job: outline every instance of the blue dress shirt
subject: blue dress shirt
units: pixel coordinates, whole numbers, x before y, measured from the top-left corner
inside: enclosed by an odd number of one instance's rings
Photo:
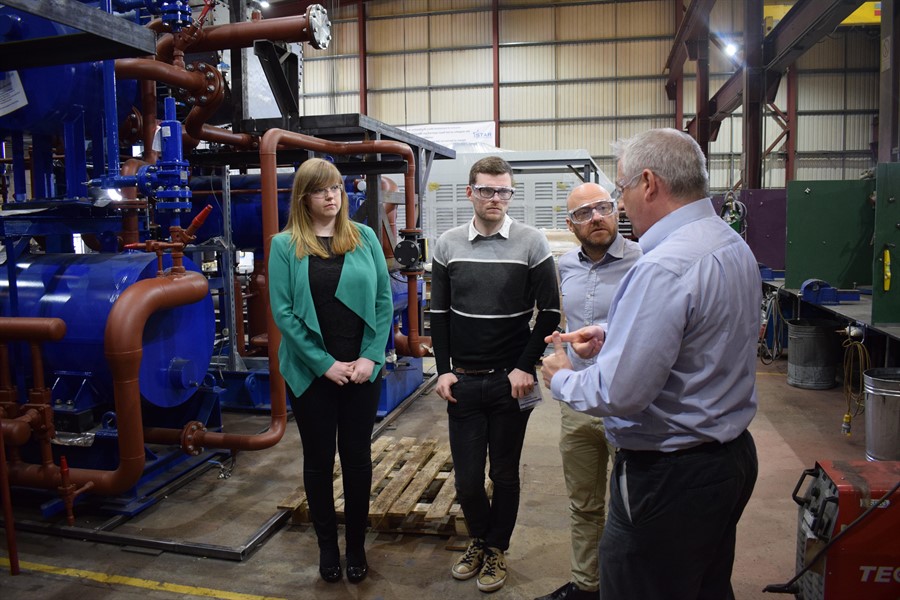
[[[607,436],[611,444],[624,449],[672,451],[711,441],[729,442],[744,431],[756,413],[755,368],[761,301],[761,282],[757,262],[743,239],[718,217],[708,197],[682,206],[653,225],[639,241],[644,254],[624,278],[613,299],[605,342],[594,365],[582,371],[559,370],[551,381],[552,394],[580,411],[604,417]]]
[[[559,260],[560,287],[562,298],[562,306],[566,321],[566,330],[570,332],[577,330],[587,325],[605,324],[614,294],[624,276],[640,257],[642,253],[640,246],[635,242],[626,239],[618,233],[603,258],[594,263],[579,247],[566,252]],[[575,370],[584,369],[595,362],[596,358],[582,359],[569,347],[568,354]]]

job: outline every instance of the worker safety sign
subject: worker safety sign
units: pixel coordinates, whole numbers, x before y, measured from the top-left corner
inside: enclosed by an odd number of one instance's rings
[[[17,71],[8,71],[0,74],[0,117],[4,116],[28,104],[27,98],[19,76]]]

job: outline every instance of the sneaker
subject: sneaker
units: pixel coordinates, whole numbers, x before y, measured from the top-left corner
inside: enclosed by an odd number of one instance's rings
[[[507,569],[503,551],[493,547],[489,547],[485,550],[484,563],[480,572],[476,583],[479,590],[483,592],[492,592],[501,588],[505,583],[507,576]]]
[[[586,591],[582,590],[573,582],[569,582],[553,592],[547,595],[534,599],[537,600],[599,600],[599,591]]]
[[[483,565],[485,554],[485,550],[484,541],[478,538],[473,538],[465,552],[452,567],[451,572],[454,578],[460,580],[466,580],[478,574]]]

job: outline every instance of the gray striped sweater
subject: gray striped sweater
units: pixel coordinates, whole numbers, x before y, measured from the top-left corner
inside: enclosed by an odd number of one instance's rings
[[[555,329],[561,319],[557,271],[547,240],[537,229],[510,219],[509,237],[505,239],[499,232],[487,237],[479,235],[470,241],[468,223],[446,231],[437,242],[433,253],[431,295],[431,332],[438,374],[449,372],[452,366],[472,369],[515,368],[531,372],[546,347],[543,339]],[[536,307],[538,311],[533,330],[529,326]]]

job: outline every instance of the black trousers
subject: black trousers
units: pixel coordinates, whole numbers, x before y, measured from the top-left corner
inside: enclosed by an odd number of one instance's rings
[[[336,447],[340,458],[345,504],[345,536],[346,550],[349,556],[359,556],[363,550],[367,523],[372,476],[371,437],[380,396],[381,378],[381,373],[375,381],[361,384],[348,383],[340,387],[324,377],[317,378],[298,399],[288,390],[293,412],[299,429],[303,452],[303,478],[310,514],[320,550],[333,555],[337,548],[337,522],[334,502],[333,479],[335,453]]]
[[[610,480],[610,502],[608,519],[600,544],[600,588],[602,600],[733,600],[734,596],[730,581],[735,553],[736,526],[757,480],[758,465],[755,445],[749,432],[745,431],[734,440],[725,444],[712,443],[675,453],[647,452],[618,450]]]
[[[449,420],[449,439],[454,465],[457,495],[471,536],[485,540],[486,545],[507,551],[516,522],[520,498],[519,463],[528,421],[532,410],[521,411],[517,400],[511,396],[511,386],[505,369],[486,375],[457,375],[459,381],[451,387],[457,403],[446,403]],[[485,468],[488,457],[490,466],[488,473],[493,485],[493,497],[489,500],[485,488]]]

